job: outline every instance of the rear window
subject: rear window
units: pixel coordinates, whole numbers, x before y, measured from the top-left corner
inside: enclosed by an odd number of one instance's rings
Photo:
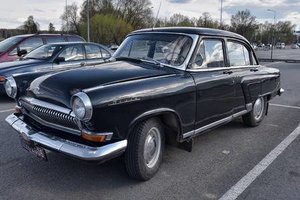
[[[72,42],[83,42],[84,41],[81,37],[77,36],[67,36],[67,41]]]

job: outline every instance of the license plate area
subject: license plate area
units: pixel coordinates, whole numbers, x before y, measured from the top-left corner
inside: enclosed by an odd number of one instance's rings
[[[19,135],[21,145],[24,149],[32,154],[33,154],[39,158],[45,161],[49,160],[47,158],[47,157],[46,153],[44,149],[33,142],[25,139],[21,134],[20,137]]]

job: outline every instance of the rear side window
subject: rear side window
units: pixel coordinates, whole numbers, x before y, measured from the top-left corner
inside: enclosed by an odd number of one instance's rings
[[[97,59],[102,58],[102,56],[101,51],[99,47],[95,45],[85,45],[87,59]]]
[[[64,38],[60,36],[46,36],[46,40],[48,44],[54,43],[65,42]]]
[[[250,58],[248,49],[242,44],[237,42],[228,41],[227,44],[228,54],[230,65],[231,66],[241,66],[250,65]]]
[[[209,68],[224,67],[225,65],[224,58],[223,43],[221,40],[217,39],[203,39],[200,44],[200,47],[196,55],[195,61],[193,65],[193,68]]]
[[[41,37],[33,37],[29,38],[20,43],[19,48],[19,50],[25,50],[29,53],[30,52],[38,47],[43,45],[43,41]]]

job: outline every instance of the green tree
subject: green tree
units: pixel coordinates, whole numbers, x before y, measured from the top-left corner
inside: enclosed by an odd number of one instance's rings
[[[39,25],[38,22],[34,21],[34,20],[33,16],[29,16],[28,18],[23,24],[20,28],[21,29],[23,29],[25,33],[33,34],[34,33],[38,33],[39,29]]]
[[[209,13],[205,12],[204,12],[201,17],[197,20],[196,25],[199,27],[214,28],[218,28],[219,26],[219,25],[218,21],[214,21]]]
[[[54,23],[49,23],[48,30],[49,33],[54,33],[55,32],[55,28],[53,24]]]
[[[248,39],[248,40],[252,41],[254,36],[255,30],[256,30],[258,26],[257,27],[256,17],[252,15],[251,14],[249,10],[245,10],[243,11],[239,11],[234,15],[232,15],[231,20],[231,29],[232,31],[242,35]]]
[[[178,14],[173,14],[170,18],[166,25],[169,26],[185,26],[189,27],[194,26],[194,25],[193,21],[189,19],[189,17],[176,13]]]
[[[91,41],[103,44],[120,44],[129,32],[133,31],[133,26],[122,19],[121,19],[111,14],[97,14],[91,18],[91,26],[92,28],[90,33],[91,39]],[[86,34],[87,23],[83,23],[81,27],[82,31],[81,32]]]

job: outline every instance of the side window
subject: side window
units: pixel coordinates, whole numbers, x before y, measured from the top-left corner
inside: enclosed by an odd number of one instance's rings
[[[59,56],[60,57],[66,58],[65,59],[65,61],[73,61],[80,60],[84,59],[84,53],[83,49],[81,45],[76,45],[68,47],[61,52]]]
[[[38,47],[43,45],[43,41],[41,37],[33,37],[29,38],[20,43],[19,48],[19,50],[25,50],[29,53],[30,52]]]
[[[103,48],[99,48],[101,49],[102,57],[105,58],[110,58],[111,57],[111,53],[110,53],[106,50]]]
[[[65,42],[64,38],[60,36],[46,36],[47,45],[48,44],[54,43]]]
[[[200,44],[200,47],[196,55],[195,62],[193,66],[193,68],[208,68],[225,67],[223,45],[222,41],[218,39],[203,39]]]
[[[85,45],[85,47],[87,59],[93,59],[102,58],[101,51],[99,47],[95,45]]]
[[[227,43],[229,62],[230,62],[230,66],[241,66],[250,65],[250,58],[248,49],[242,44],[237,42],[228,41]]]

